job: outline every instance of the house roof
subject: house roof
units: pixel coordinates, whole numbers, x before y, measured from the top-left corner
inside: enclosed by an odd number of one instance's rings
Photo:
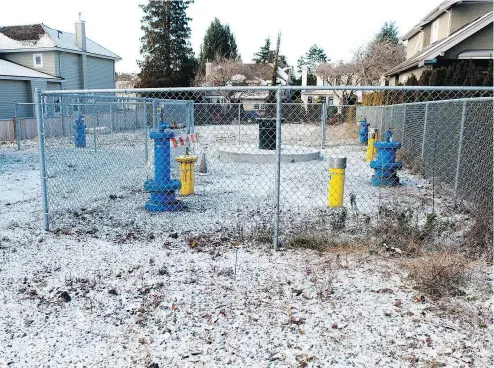
[[[402,71],[423,66],[426,61],[435,58],[439,56],[443,56],[446,51],[487,26],[493,22],[493,12],[489,12],[481,17],[467,24],[449,36],[431,44],[410,58],[404,61],[388,71],[384,75],[389,76],[398,73]]]
[[[493,2],[493,0],[446,0],[442,2],[424,17],[421,21],[405,34],[401,37],[401,41],[405,41],[409,39],[422,30],[425,25],[429,23],[435,19],[447,10],[452,6],[458,3],[486,3]]]
[[[58,49],[63,51],[84,54],[84,53],[108,59],[120,60],[121,58],[117,55],[86,37],[86,52],[77,46],[75,34],[61,31],[51,28],[43,24],[33,24],[35,25],[11,26],[0,27],[0,52],[45,51]]]
[[[63,81],[63,79],[46,74],[6,60],[0,59],[0,79],[18,79],[22,80],[27,79],[42,79],[52,81]]]
[[[241,63],[241,68],[238,74],[245,76],[246,81],[254,81],[258,79],[262,79],[264,80],[271,79],[273,71],[273,65],[266,63]]]

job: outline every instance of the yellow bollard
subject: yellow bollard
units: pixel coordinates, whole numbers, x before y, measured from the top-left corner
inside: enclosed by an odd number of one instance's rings
[[[329,181],[328,202],[328,206],[334,208],[341,207],[343,206],[344,192],[345,175],[346,163],[346,157],[342,157],[332,156],[329,160],[329,171],[330,177]]]
[[[180,163],[180,180],[182,185],[181,188],[181,192],[180,192],[182,196],[187,196],[194,193],[194,166],[198,158],[187,154],[183,156],[179,156],[175,159]]]
[[[368,145],[367,149],[366,158],[366,162],[369,163],[373,160],[374,156],[374,152],[375,148],[374,144],[375,142],[376,133],[374,132],[369,131]]]
[[[379,141],[379,132],[376,128],[374,131],[375,132],[374,143]],[[377,149],[373,143],[373,153],[376,154],[378,153]]]

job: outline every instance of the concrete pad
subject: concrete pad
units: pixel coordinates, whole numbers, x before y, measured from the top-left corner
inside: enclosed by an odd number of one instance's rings
[[[247,163],[259,164],[260,163],[275,163],[276,150],[263,150],[254,145],[232,145],[230,146],[221,146],[217,148],[218,157],[220,161],[226,162]],[[282,146],[281,153],[281,162],[286,163],[306,162],[320,159],[320,151],[311,147],[295,146]]]

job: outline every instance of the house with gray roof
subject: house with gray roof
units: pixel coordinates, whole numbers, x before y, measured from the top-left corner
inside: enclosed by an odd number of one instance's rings
[[[384,75],[389,78],[390,85],[404,84],[413,73],[419,79],[424,70],[442,66],[447,66],[465,59],[472,59],[474,63],[487,69],[488,62],[493,59],[493,0],[445,0],[430,12],[415,26],[400,38],[407,45],[407,59],[390,70]]]
[[[86,37],[85,22],[80,20],[75,23],[75,33],[69,33],[51,28],[44,24],[40,24],[17,26],[0,26],[0,119],[11,119],[14,115],[14,102],[27,103],[32,103],[35,88],[51,90],[98,89],[110,89],[115,87],[115,63],[120,57],[104,47]],[[22,108],[17,111],[19,117],[33,116],[33,109],[27,108]]]

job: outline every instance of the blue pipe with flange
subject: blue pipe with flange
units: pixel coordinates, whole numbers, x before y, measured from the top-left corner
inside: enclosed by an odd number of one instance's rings
[[[374,147],[378,150],[378,155],[376,160],[371,161],[370,166],[375,172],[371,180],[371,183],[376,186],[394,186],[399,184],[399,178],[397,175],[396,171],[404,166],[402,162],[396,162],[396,156],[397,150],[401,148],[401,142],[392,142],[391,139],[392,135],[391,131],[387,130],[385,136],[385,141],[374,143]]]
[[[368,142],[368,129],[370,124],[368,123],[367,122],[366,118],[364,118],[364,120],[360,122],[361,130],[359,131],[360,141],[363,144],[367,144]]]
[[[74,143],[76,147],[86,147],[86,127],[83,115],[79,115],[77,119],[75,120],[74,131]]]
[[[149,137],[154,140],[154,155],[155,173],[154,180],[147,180],[144,185],[144,190],[150,193],[150,200],[146,202],[145,207],[148,211],[157,212],[173,211],[181,209],[181,202],[176,199],[176,192],[181,189],[181,184],[180,180],[171,180],[171,166],[170,155],[171,157],[170,141],[174,136],[173,131],[169,130],[169,125],[160,121],[159,131],[151,132]]]

